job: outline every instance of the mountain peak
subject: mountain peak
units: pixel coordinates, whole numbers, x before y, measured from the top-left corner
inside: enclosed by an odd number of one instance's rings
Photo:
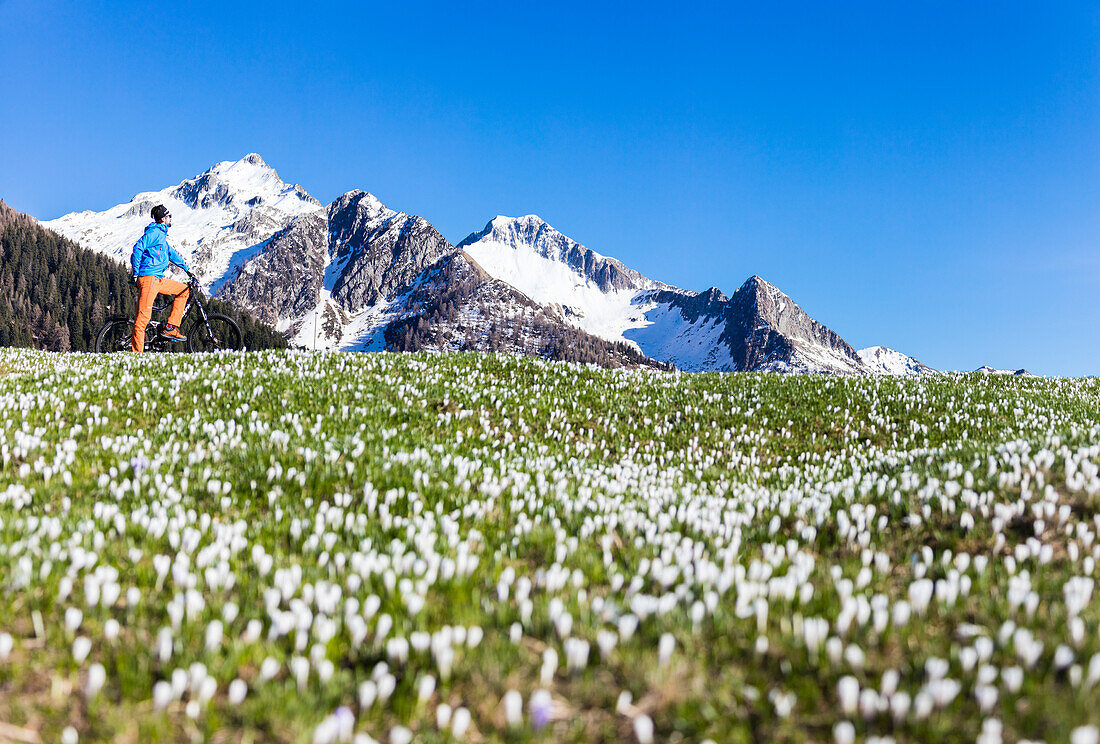
[[[762,290],[779,290],[776,286],[754,274],[747,279],[743,284],[741,289],[745,289],[757,291]]]
[[[550,225],[538,215],[530,214],[520,217],[498,215],[488,222],[483,229],[468,236],[457,245],[491,275],[514,286],[535,301],[562,305],[574,324],[585,328],[583,319],[597,315],[605,294],[613,291],[664,288],[614,259],[606,257],[578,243]],[[570,297],[563,305],[563,298]]]
[[[193,209],[203,209],[217,205],[236,211],[239,218],[246,210],[259,206],[270,206],[281,204],[280,211],[287,209],[295,213],[301,209],[313,209],[321,205],[298,185],[287,184],[257,153],[250,153],[236,161],[221,161],[203,173],[185,181],[167,192],[168,196],[176,198]]]
[[[262,159],[258,153],[249,153],[238,160],[232,161],[221,161],[199,176],[210,174],[228,180],[250,180],[281,181],[276,171]]]
[[[330,206],[330,211],[342,209],[352,204],[361,204],[369,210],[374,211],[385,209],[385,205],[373,194],[360,189],[354,189],[338,197]]]
[[[457,247],[471,245],[490,236],[498,242],[515,244],[520,243],[532,244],[538,240],[539,236],[551,236],[556,240],[560,239],[571,244],[577,245],[574,241],[563,235],[537,215],[529,214],[519,217],[513,217],[502,215],[498,215],[488,222],[482,230],[472,233],[460,242]]]
[[[498,215],[488,224],[500,227],[514,224],[518,224],[534,226],[544,226],[553,229],[548,223],[539,216],[535,214],[529,214],[518,217],[511,217],[503,215]]]
[[[157,203],[166,206],[174,215],[173,244],[190,263],[206,287],[218,286],[263,243],[299,215],[316,212],[322,206],[298,185],[288,184],[256,153],[248,153],[239,160],[219,162],[203,172],[172,186],[155,191],[141,191],[129,201],[101,212],[71,213],[45,224],[51,229],[101,253],[126,258],[130,247],[148,223],[150,211]]]
[[[366,225],[378,226],[383,221],[398,216],[399,213],[387,207],[374,195],[360,189],[355,189],[342,195],[328,205],[327,210],[333,234],[341,236],[335,241],[341,244],[363,230]],[[366,235],[359,235],[353,242],[363,243],[367,241]]]

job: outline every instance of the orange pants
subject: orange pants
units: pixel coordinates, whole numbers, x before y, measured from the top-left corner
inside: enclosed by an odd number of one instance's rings
[[[175,280],[150,276],[137,277],[139,293],[137,312],[132,335],[132,351],[141,353],[144,349],[145,335],[146,328],[151,318],[153,304],[158,294],[174,295],[173,304],[167,323],[178,327],[182,320],[189,293],[189,286]]]

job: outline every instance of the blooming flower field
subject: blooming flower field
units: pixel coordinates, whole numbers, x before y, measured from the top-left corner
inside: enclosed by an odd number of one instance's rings
[[[605,371],[510,357],[272,352],[222,355],[66,355],[0,349],[0,741],[246,742],[806,741],[1097,742],[1100,722],[1100,609],[1093,582],[1100,545],[1100,381],[945,375],[916,379]]]

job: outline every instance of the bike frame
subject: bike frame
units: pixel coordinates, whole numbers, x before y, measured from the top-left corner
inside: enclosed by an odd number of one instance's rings
[[[201,324],[208,334],[210,333],[208,323],[208,314],[201,300],[201,288],[196,281],[189,281],[188,286],[190,290],[187,302],[184,309],[181,326],[193,308],[197,306]],[[135,317],[129,315],[118,315],[107,317],[106,321],[128,320],[133,324]],[[156,348],[156,334],[152,337],[146,336],[146,348]],[[170,308],[170,303],[159,305],[153,304],[152,312],[160,312]],[[151,318],[149,323],[151,327],[158,328],[162,322]]]

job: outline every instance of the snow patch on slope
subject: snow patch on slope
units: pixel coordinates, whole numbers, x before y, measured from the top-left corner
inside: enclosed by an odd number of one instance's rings
[[[634,303],[639,290],[614,290],[606,293],[567,264],[541,255],[528,245],[499,242],[488,237],[462,247],[491,277],[511,285],[535,301],[555,309],[566,322],[596,336],[614,341],[625,341],[624,334],[627,330],[649,325],[646,315]]]
[[[767,362],[761,367],[762,371],[772,371],[786,373],[858,375],[866,373],[866,369],[850,357],[838,350],[797,339],[790,339],[794,348],[789,361]]]
[[[663,303],[648,302],[642,305],[645,309],[645,324],[627,329],[624,334],[625,340],[634,344],[649,357],[674,364],[679,369],[690,372],[705,371],[732,371],[734,366],[726,344],[719,341],[726,325],[718,317],[702,316],[695,322],[687,321],[679,309]]]

